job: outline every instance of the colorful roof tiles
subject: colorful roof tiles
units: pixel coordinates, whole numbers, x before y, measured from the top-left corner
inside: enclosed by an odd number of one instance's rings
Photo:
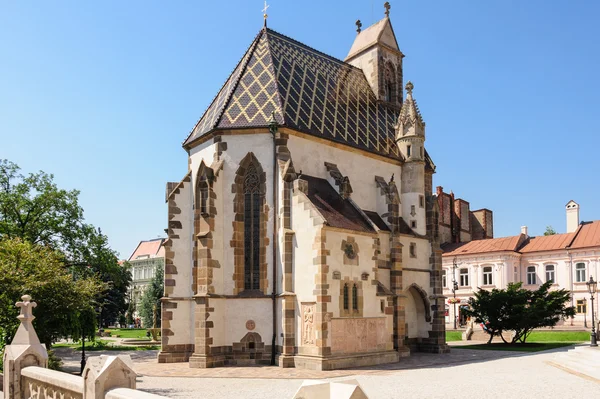
[[[395,141],[394,125],[399,111],[378,101],[362,70],[318,51],[265,27],[261,31],[183,145],[188,146],[196,140],[216,129],[234,128],[267,127],[272,113],[280,125],[305,133],[396,159],[402,159]]]

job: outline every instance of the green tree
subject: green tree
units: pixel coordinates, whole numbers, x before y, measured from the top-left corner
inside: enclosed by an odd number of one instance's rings
[[[544,236],[548,236],[557,234],[557,233],[551,225],[547,226],[545,232],[544,231]]]
[[[95,299],[105,288],[105,284],[95,277],[74,279],[71,273],[64,266],[61,253],[39,244],[34,244],[17,238],[11,239],[0,239],[0,337],[0,342],[6,344],[14,335],[19,323],[16,317],[19,312],[15,305],[22,295],[29,294],[37,304],[34,325],[41,342],[46,344],[48,348],[59,338],[71,336],[77,338],[83,336],[93,339],[95,318],[94,313]]]
[[[522,288],[522,283],[510,283],[506,289],[495,289],[488,291],[480,288],[469,301],[469,309],[465,309],[465,314],[475,319],[476,323],[484,323],[490,336],[488,343],[491,343],[494,336],[500,336],[505,343],[508,343],[501,334],[506,331],[514,331],[514,336],[511,343],[525,343],[530,332],[537,328],[555,326],[559,320],[575,316],[575,308],[566,305],[570,302],[570,292],[565,289],[550,291],[552,281],[542,284],[538,289],[533,291]]]
[[[156,267],[155,274],[148,287],[144,292],[141,299],[139,310],[139,312],[145,327],[149,328],[151,326],[156,328],[161,327],[161,320],[160,316],[161,308],[161,298],[163,297],[164,287],[164,271],[162,265]]]
[[[119,265],[117,255],[109,246],[107,237],[100,230],[84,222],[82,209],[78,202],[79,191],[75,190],[70,191],[59,189],[53,179],[53,175],[41,172],[23,175],[17,165],[7,160],[0,160],[0,238],[20,238],[35,244],[40,244],[60,252],[62,262],[69,268],[76,279],[96,276],[106,283],[106,289],[95,298],[99,321],[104,324],[115,322],[120,314],[127,310],[125,297],[132,278],[129,270]]]

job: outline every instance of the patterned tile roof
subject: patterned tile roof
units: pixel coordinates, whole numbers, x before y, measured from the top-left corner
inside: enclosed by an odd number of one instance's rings
[[[312,135],[396,159],[402,159],[395,141],[394,124],[398,115],[398,111],[379,102],[361,70],[269,29],[263,28],[183,145],[185,146],[215,129],[255,127],[267,127],[273,111],[278,124]]]

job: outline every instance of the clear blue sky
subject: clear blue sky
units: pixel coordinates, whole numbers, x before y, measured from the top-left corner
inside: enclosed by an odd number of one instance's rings
[[[3,1],[0,7],[0,156],[18,163],[25,172],[43,170],[54,174],[60,187],[81,189],[81,201],[88,221],[102,228],[122,257],[128,257],[139,240],[163,236],[168,219],[164,202],[165,181],[179,181],[187,170],[187,158],[181,144],[262,26],[262,0],[165,2],[164,1],[51,1],[43,2]],[[547,224],[562,233],[565,229],[564,205],[572,198],[580,203],[582,220],[600,219],[598,167],[600,90],[599,73],[600,3],[592,1],[392,1],[391,18],[405,61],[404,76],[415,84],[415,95],[427,124],[427,147],[438,167],[434,182],[470,202],[472,210],[484,207],[494,210],[495,236],[517,235],[521,225],[529,225],[531,235],[542,234]],[[355,20],[360,17],[365,27],[383,17],[383,1],[294,1],[270,0],[269,27],[343,60],[355,36]]]

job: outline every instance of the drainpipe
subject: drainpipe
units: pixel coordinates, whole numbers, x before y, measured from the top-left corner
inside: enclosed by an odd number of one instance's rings
[[[269,122],[269,130],[272,135],[273,141],[273,214],[272,255],[272,278],[273,282],[272,293],[272,318],[273,330],[271,352],[271,366],[275,365],[276,351],[276,338],[277,334],[276,317],[277,306],[276,301],[277,275],[277,253],[278,247],[277,232],[278,206],[279,208],[277,186],[278,178],[278,173],[276,141],[276,135],[278,130],[278,126],[275,117],[275,112],[273,111],[271,119]]]

